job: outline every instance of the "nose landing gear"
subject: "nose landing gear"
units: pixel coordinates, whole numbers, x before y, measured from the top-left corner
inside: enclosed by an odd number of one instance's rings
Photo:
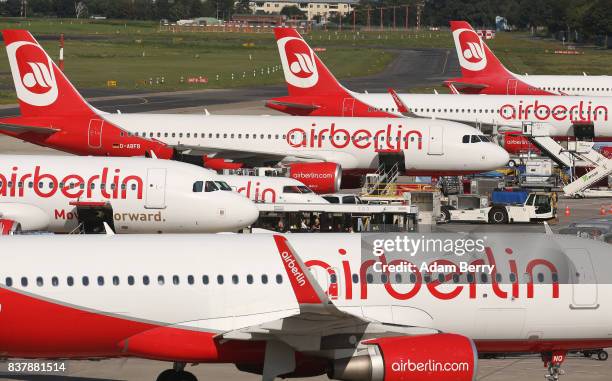
[[[544,365],[548,369],[548,373],[545,376],[546,381],[558,381],[561,375],[563,375],[566,373],[561,369],[561,365],[566,357],[566,352],[562,351],[553,351],[555,352],[542,353],[542,358]]]
[[[173,369],[168,369],[159,374],[156,381],[198,381],[196,377],[191,373],[184,370],[186,363],[175,363]]]

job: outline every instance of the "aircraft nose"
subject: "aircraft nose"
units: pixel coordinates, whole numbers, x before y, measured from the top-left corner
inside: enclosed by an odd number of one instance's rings
[[[251,225],[258,219],[259,215],[259,211],[256,206],[252,201],[245,197],[239,194],[235,194],[236,198],[232,206],[232,213],[231,217],[235,222],[235,223],[238,228],[242,228]]]
[[[490,142],[491,147],[487,156],[486,161],[487,164],[495,169],[504,167],[509,163],[510,157],[508,153],[505,149],[498,145]]]

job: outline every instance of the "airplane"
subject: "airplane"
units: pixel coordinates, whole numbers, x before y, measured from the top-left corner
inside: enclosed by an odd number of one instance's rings
[[[226,183],[236,192],[240,193],[254,202],[258,203],[262,202],[279,204],[284,203],[297,203],[328,204],[329,202],[311,189],[299,181],[289,177],[279,176],[275,177],[269,176],[224,175],[219,174],[218,178]]]
[[[476,129],[452,122],[417,119],[353,118],[297,118],[293,117],[105,113],[95,109],[86,102],[44,51],[29,32],[22,30],[3,30],[3,35],[20,106],[20,116],[0,119],[0,132],[29,142],[80,155],[139,156],[154,154],[160,158],[182,158],[188,161],[213,161],[219,167],[225,163],[231,168],[244,165],[263,166],[285,162],[291,167],[299,165],[301,176],[297,179],[310,187],[310,180],[321,185],[317,191],[323,193],[333,192],[338,181],[333,174],[337,173],[361,175],[379,167],[381,163],[391,161],[407,174],[438,174],[477,173],[497,168],[507,163],[509,154],[494,144],[486,142],[479,145],[479,150],[467,150],[462,140],[464,136],[480,135]]]
[[[234,232],[249,226],[257,220],[259,213],[253,202],[242,195],[232,192],[230,186],[215,172],[189,164],[169,160],[142,158],[120,158],[37,155],[0,155],[0,216],[4,221],[7,234],[14,233],[19,225],[21,231],[46,231],[58,233],[69,233],[78,230],[80,224],[86,217],[88,210],[98,213],[107,212],[111,227],[116,233],[197,233]]]
[[[612,135],[612,122],[610,113],[612,109],[612,97],[565,96],[561,97],[538,96],[498,95],[479,96],[475,95],[431,94],[396,94],[392,89],[387,93],[357,93],[344,88],[303,39],[297,31],[291,28],[280,28],[274,28],[289,95],[268,100],[266,105],[270,108],[293,115],[362,117],[388,115],[399,117],[406,115],[413,117],[428,118],[440,120],[450,120],[495,128],[500,132],[511,131],[521,132],[523,124],[527,122],[544,124],[552,137],[577,137],[598,140],[608,140]],[[308,72],[301,67],[301,62],[308,62]]]
[[[503,65],[469,23],[462,21],[451,21],[450,26],[461,70],[462,77],[450,79],[444,82],[454,93],[475,94],[539,95],[571,95],[594,96],[612,96],[612,77],[608,76],[568,75],[519,75],[511,72]]]
[[[299,235],[222,235],[26,236],[8,236],[0,239],[0,352],[5,359],[62,359],[141,358],[175,363],[173,367],[161,373],[156,381],[198,381],[185,364],[232,363],[241,371],[259,374],[266,381],[281,377],[306,377],[326,374],[332,379],[348,381],[416,380],[421,381],[474,381],[479,355],[499,353],[539,353],[548,367],[547,381],[558,381],[565,355],[570,351],[593,350],[612,346],[612,287],[609,281],[609,244],[570,236],[488,233],[486,237],[461,235],[425,236],[420,234],[368,237],[357,234]],[[454,249],[465,248],[466,257],[424,248],[431,239],[450,243]],[[422,248],[415,257],[410,250],[416,244]]]

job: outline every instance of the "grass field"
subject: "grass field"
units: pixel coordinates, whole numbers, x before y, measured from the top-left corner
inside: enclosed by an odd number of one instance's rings
[[[160,32],[157,23],[146,22],[56,20],[36,20],[0,19],[0,27],[30,29],[53,58],[58,56],[58,33],[65,33],[65,72],[79,88],[99,88],[107,86],[107,80],[116,81],[117,87],[127,89],[149,89],[153,91],[189,89],[222,88],[282,83],[282,73],[275,42],[271,33],[246,34],[240,33],[182,33]],[[383,70],[393,59],[393,53],[385,50],[393,48],[453,48],[449,31],[397,32],[362,32],[355,34],[349,31],[319,31],[306,36],[313,47],[331,47],[319,55],[339,78],[372,74]],[[544,74],[580,74],[584,71],[590,74],[612,74],[612,51],[590,48],[579,48],[584,54],[573,56],[553,54],[553,50],[563,48],[559,42],[532,38],[522,33],[500,33],[489,45],[509,68],[517,73]],[[4,50],[0,54],[0,103],[14,103],[13,84]],[[188,84],[188,77],[208,77],[208,84]],[[431,93],[431,89],[412,89],[426,91]]]

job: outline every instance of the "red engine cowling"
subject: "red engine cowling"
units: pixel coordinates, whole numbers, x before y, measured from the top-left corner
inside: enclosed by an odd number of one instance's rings
[[[295,179],[301,182],[318,194],[331,193],[337,192],[340,188],[342,173],[341,167],[337,163],[323,162],[318,163],[293,163],[288,165],[290,177]]]
[[[13,220],[5,219],[0,219],[0,235],[12,235],[21,231],[21,224]]]
[[[504,143],[503,147],[508,153],[513,154],[519,154],[523,153],[532,152],[536,154],[540,154],[540,150],[534,145],[525,137],[519,133],[511,132],[513,133],[504,133]]]
[[[475,381],[477,366],[477,352],[473,341],[464,336],[452,334],[435,334],[409,337],[389,337],[371,340],[364,343],[372,345],[368,355],[362,355],[336,361],[328,374],[329,378],[348,381]]]

